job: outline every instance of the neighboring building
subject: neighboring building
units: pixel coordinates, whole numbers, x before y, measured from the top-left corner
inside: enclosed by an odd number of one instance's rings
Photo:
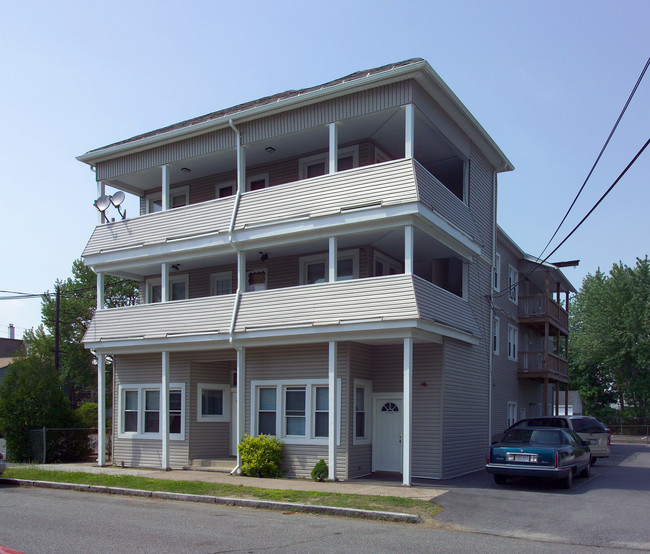
[[[492,343],[493,361],[493,433],[499,433],[519,419],[542,415],[551,415],[556,412],[559,399],[566,395],[569,381],[568,364],[568,294],[576,291],[557,266],[547,263],[524,253],[499,226],[497,232],[497,250],[495,268],[493,276],[493,339]],[[562,386],[564,394],[559,393]]]
[[[15,329],[13,325],[9,325],[9,338],[0,338],[0,383],[2,383],[8,369],[8,366],[12,363],[13,359],[17,353],[23,346],[23,341],[15,338]]]
[[[78,158],[94,168],[101,198],[107,185],[140,197],[141,216],[98,225],[82,255],[98,274],[98,309],[83,341],[96,352],[101,369],[108,354],[114,358],[114,411],[113,462],[130,466],[185,467],[203,460],[230,457],[243,434],[276,434],[283,442],[285,473],[305,478],[320,458],[327,460],[332,478],[348,479],[376,472],[401,473],[406,484],[414,477],[448,478],[481,468],[492,429],[502,430],[508,403],[540,402],[544,380],[557,378],[547,370],[522,377],[519,365],[502,364],[491,348],[491,299],[503,304],[492,284],[497,247],[496,204],[497,173],[514,168],[467,109],[424,60],[416,59],[353,74],[317,87],[283,93],[186,121],[89,152]],[[104,275],[126,276],[141,281],[141,305],[105,310],[102,299]],[[507,272],[509,262],[523,273],[531,263],[506,239],[501,262]],[[555,289],[540,287],[539,280],[559,273],[548,266],[548,273],[534,273],[530,281],[550,298]],[[512,302],[513,324],[517,329],[538,324],[521,318]],[[505,313],[501,320],[500,346],[505,354],[508,329]],[[102,410],[103,371],[99,371],[100,419]],[[98,208],[111,210],[108,197],[98,200]]]
[[[580,396],[579,391],[568,391],[568,411],[565,411],[565,401],[561,394],[558,403],[554,408],[554,412],[553,415],[583,415],[583,404]]]

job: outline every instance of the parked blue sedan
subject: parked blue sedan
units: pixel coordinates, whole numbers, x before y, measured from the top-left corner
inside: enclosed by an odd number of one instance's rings
[[[509,477],[530,477],[549,478],[557,480],[563,488],[571,488],[575,475],[590,477],[591,455],[589,447],[574,431],[566,429],[542,427],[544,428],[521,428],[508,430],[500,442],[488,448],[486,459],[486,470],[493,475],[496,484],[504,484]]]

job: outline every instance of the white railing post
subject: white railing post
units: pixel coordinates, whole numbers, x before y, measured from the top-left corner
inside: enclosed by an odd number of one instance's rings
[[[169,351],[162,351],[162,372],[161,379],[160,402],[159,408],[160,410],[160,429],[162,440],[161,467],[164,471],[169,469],[169,359]]]
[[[161,196],[161,209],[164,211],[169,209],[170,175],[170,165],[162,165],[162,172],[161,187],[162,191]]]
[[[105,360],[106,358],[104,354],[99,354],[97,358],[98,365],[97,370],[98,385],[97,389],[98,395],[98,456],[97,461],[99,466],[104,466],[106,463],[106,402],[105,377],[106,367]]]
[[[404,339],[403,344],[403,354],[404,358],[403,365],[403,417],[402,450],[403,460],[402,465],[403,485],[411,486],[411,458],[412,442],[411,438],[412,424],[412,408],[413,386],[413,339],[409,337]]]
[[[336,383],[336,372],[337,342],[329,342],[328,359],[328,392],[329,396],[328,401],[328,407],[329,411],[328,418],[328,429],[329,433],[328,442],[328,479],[332,480],[336,480],[337,470],[336,457],[337,435],[337,406],[336,402],[337,396]]]
[[[329,130],[329,174],[335,174],[338,170],[338,141],[337,124],[335,123],[328,124]]]
[[[336,282],[337,278],[337,241],[336,237],[330,237],[329,240],[328,272],[328,282]]]

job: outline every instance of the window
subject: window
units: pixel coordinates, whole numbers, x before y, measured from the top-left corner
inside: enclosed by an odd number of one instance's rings
[[[517,420],[517,403],[511,401],[507,403],[507,419],[506,428],[508,428],[514,424]]]
[[[263,269],[252,270],[247,272],[247,291],[254,291],[265,290],[268,288],[267,281],[267,270],[263,268]]]
[[[255,175],[247,178],[247,190],[250,191],[260,190],[269,186],[268,174],[261,174]]]
[[[329,153],[322,153],[299,160],[299,167],[300,179],[311,178],[329,173]],[[358,167],[358,146],[355,146],[338,149],[337,171],[342,171]]]
[[[362,444],[370,442],[372,436],[370,426],[370,415],[369,411],[371,406],[372,384],[371,381],[359,379],[354,379],[354,427],[353,444]]]
[[[517,327],[508,324],[508,359],[513,361],[517,361],[518,343],[518,331]]]
[[[221,272],[214,274],[210,275],[210,295],[228,295],[232,293],[232,272]]]
[[[500,284],[501,262],[501,257],[499,253],[496,253],[495,264],[493,276],[493,287],[495,291],[500,291]]]
[[[514,267],[510,265],[508,275],[508,296],[509,300],[516,304],[518,303],[518,293],[519,273]]]
[[[120,385],[118,399],[119,422],[118,433],[119,438],[130,438],[161,439],[161,419],[160,384],[141,384],[139,385]],[[171,440],[184,440],[185,388],[184,384],[170,384],[168,409],[169,413],[169,432]]]
[[[494,315],[493,322],[492,348],[492,350],[494,355],[499,355],[500,330],[500,318]]]
[[[204,422],[226,422],[230,420],[230,386],[226,384],[215,384],[199,383],[197,386],[197,421]]]
[[[317,255],[300,257],[300,285],[328,282],[328,258],[327,254],[319,254]],[[358,250],[349,250],[337,252],[337,281],[349,280],[358,278],[359,272],[359,254]]]
[[[236,182],[232,181],[230,182],[218,183],[216,186],[216,198],[222,198],[226,197],[231,196],[235,193],[236,189]]]
[[[187,205],[189,204],[189,188],[188,186],[171,189],[169,195],[169,204],[170,208],[175,208]],[[158,192],[150,195],[147,195],[145,201],[145,207],[146,213],[153,213],[162,211],[162,192]]]
[[[401,264],[389,257],[379,253],[375,252],[374,257],[374,276],[394,275],[402,272]]]
[[[327,444],[329,433],[329,388],[326,380],[298,381],[294,380],[280,381],[252,381],[251,386],[251,398],[255,399],[251,407],[252,435],[268,434],[278,436],[283,442],[291,444]],[[338,384],[337,406],[338,414],[336,427],[340,430],[340,378]],[[336,442],[340,445],[340,432]]]
[[[170,299],[171,301],[188,299],[189,295],[189,274],[173,276],[169,278],[170,288]],[[146,284],[146,294],[145,303],[154,303],[161,302],[162,298],[162,292],[161,281],[160,277],[155,279],[147,279]]]

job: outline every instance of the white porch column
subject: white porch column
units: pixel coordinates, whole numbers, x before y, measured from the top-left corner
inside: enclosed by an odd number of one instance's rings
[[[162,189],[161,206],[163,211],[169,209],[169,203],[170,181],[170,165],[162,165]]]
[[[328,390],[329,396],[328,400],[329,416],[328,429],[329,433],[328,440],[328,479],[332,480],[336,480],[337,469],[336,458],[337,434],[337,405],[336,374],[337,342],[329,342],[328,367]]]
[[[328,282],[336,282],[337,278],[337,241],[336,237],[330,237],[329,240],[328,272]]]
[[[105,185],[103,181],[97,181],[97,198],[99,198],[104,195],[105,195]],[[102,212],[98,212],[98,223],[100,224],[104,223],[105,220],[104,215]]]
[[[104,274],[101,272],[97,272],[97,310],[102,310],[105,308],[104,293]]]
[[[162,440],[161,469],[165,470],[170,469],[169,464],[169,352],[163,350],[162,355],[162,371],[160,397],[160,428]]]
[[[237,184],[238,190],[242,193],[246,191],[246,159],[245,150],[241,143],[241,138],[239,134],[237,136]]]
[[[99,466],[106,466],[106,395],[105,384],[106,356],[100,353],[97,357],[97,366],[98,418],[98,456],[97,461]]]
[[[415,119],[415,112],[413,104],[408,104],[404,106],[405,112],[405,158],[414,158],[414,141]]]
[[[245,402],[246,373],[245,368],[245,349],[240,347],[241,348],[237,348],[237,427],[237,445],[241,442],[244,437],[245,431],[245,413],[246,409]],[[241,467],[241,457],[239,452],[237,449],[237,465]],[[251,403],[255,402],[254,398],[251,398]]]
[[[167,263],[161,263],[161,302],[166,302],[170,299],[169,276],[169,268]]]
[[[246,256],[245,252],[239,251],[237,253],[237,289],[242,293],[247,291],[247,281],[246,260]]]
[[[338,170],[338,142],[337,123],[328,123],[329,131],[329,174],[335,174]]]
[[[414,267],[413,263],[414,257],[414,231],[412,226],[409,225],[405,226],[404,237],[405,242],[404,245],[404,249],[405,253],[404,258],[404,262],[405,274],[409,275],[413,274]]]
[[[404,353],[404,366],[403,387],[404,391],[403,398],[403,426],[402,449],[403,461],[402,463],[403,485],[411,486],[411,460],[412,442],[411,438],[412,424],[412,407],[413,385],[413,339],[409,337],[404,339],[404,343],[403,347]]]

